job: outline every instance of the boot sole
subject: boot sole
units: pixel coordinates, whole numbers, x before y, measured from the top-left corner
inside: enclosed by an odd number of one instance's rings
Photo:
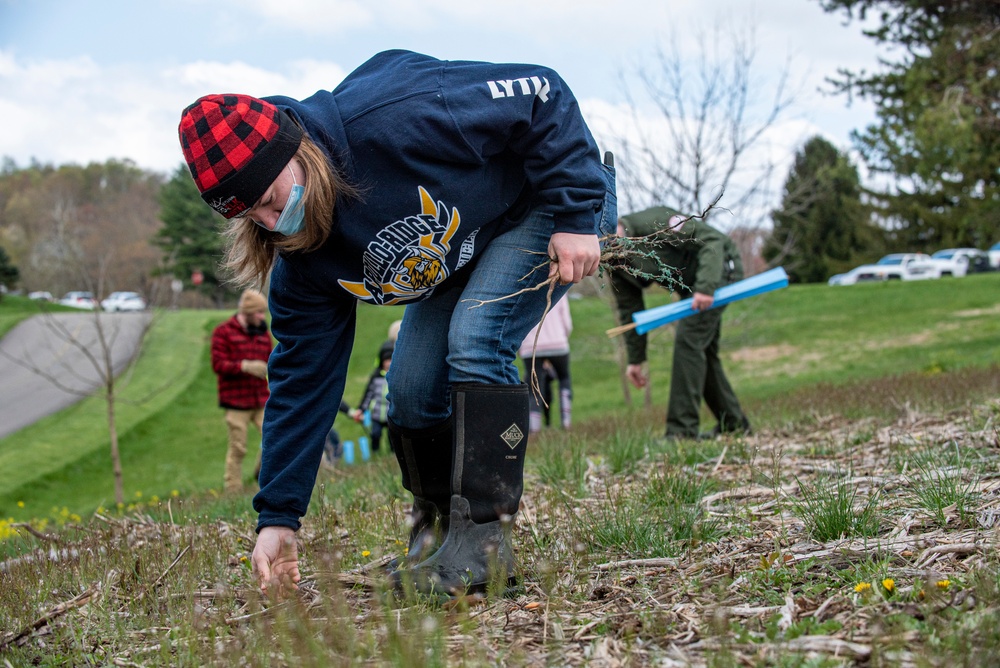
[[[489,591],[492,582],[474,583],[463,588],[456,587],[448,590],[431,586],[430,590],[422,591],[416,587],[412,581],[407,582],[404,576],[405,569],[393,571],[390,575],[393,591],[397,599],[402,599],[412,595],[418,599],[424,598],[441,602],[446,601],[452,601],[472,596],[485,596]],[[515,598],[526,590],[517,576],[511,575],[507,579],[500,594],[500,598]]]

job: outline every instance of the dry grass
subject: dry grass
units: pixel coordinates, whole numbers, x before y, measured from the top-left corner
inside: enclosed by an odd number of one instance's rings
[[[1000,402],[943,414],[906,413],[894,421],[815,416],[807,428],[764,430],[744,439],[675,444],[659,443],[634,420],[587,425],[570,436],[554,432],[536,441],[516,536],[523,588],[506,597],[472,598],[442,606],[426,601],[399,601],[384,591],[383,566],[399,553],[404,511],[390,458],[348,472],[338,471],[317,497],[301,535],[305,581],[296,599],[282,602],[262,600],[251,585],[245,557],[253,541],[249,515],[227,522],[197,516],[197,509],[162,508],[154,516],[97,517],[83,526],[22,539],[22,553],[0,564],[0,658],[12,665],[584,665],[601,666],[994,665],[1000,654],[1000,575],[995,546],[1000,503]],[[866,507],[875,509],[876,532],[867,537],[849,520],[841,537],[821,542],[810,532],[817,514],[836,500],[846,490],[856,518]]]

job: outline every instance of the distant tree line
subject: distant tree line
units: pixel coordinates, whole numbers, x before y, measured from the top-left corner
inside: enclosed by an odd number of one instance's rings
[[[833,84],[839,92],[874,102],[878,121],[852,135],[867,167],[892,182],[888,189],[870,193],[877,213],[892,242],[902,248],[925,250],[946,247],[969,246],[982,248],[998,241],[997,223],[1000,210],[1000,77],[996,72],[1000,56],[1000,1],[986,0],[818,0],[824,10],[869,23],[863,34],[889,50],[874,72],[842,70]]]
[[[235,288],[227,285],[217,269],[222,256],[221,219],[203,204],[188,173],[182,167],[168,180],[162,174],[140,169],[132,161],[111,159],[104,163],[54,166],[34,162],[23,169],[6,157],[0,167],[0,247],[5,252],[6,264],[17,270],[18,286],[22,291],[48,291],[57,297],[71,290],[91,290],[98,298],[116,290],[134,290],[149,295],[170,293],[162,284],[180,280],[188,292],[202,295],[216,306],[234,298]]]
[[[773,233],[765,245],[764,256],[773,263],[784,263],[795,281],[817,281],[888,251],[929,252],[950,247],[987,247],[1000,240],[1000,76],[996,73],[1000,55],[1000,2],[979,0],[818,0],[825,11],[845,14],[851,20],[870,21],[863,33],[899,56],[895,62],[885,57],[876,72],[842,70],[832,84],[842,94],[868,99],[875,103],[878,121],[853,133],[853,142],[869,171],[887,184],[882,189],[860,187],[856,168],[829,143],[813,137],[798,154],[786,182],[781,207],[773,213]]]

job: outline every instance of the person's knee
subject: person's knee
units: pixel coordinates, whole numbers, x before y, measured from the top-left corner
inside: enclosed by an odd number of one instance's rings
[[[450,338],[449,354],[447,359],[451,382],[456,383],[509,384],[520,383],[521,379],[516,363],[516,348],[515,344],[506,343],[497,336],[489,336],[485,327],[479,327],[477,332],[454,332]],[[541,369],[537,369],[541,378]]]
[[[230,441],[239,440],[246,440],[247,430],[246,426],[238,423],[227,423],[228,432]]]
[[[419,385],[415,384],[404,388],[392,386],[390,390],[388,419],[394,424],[405,429],[421,429],[432,426],[447,418],[450,412],[450,399],[443,388],[435,388],[428,384]]]

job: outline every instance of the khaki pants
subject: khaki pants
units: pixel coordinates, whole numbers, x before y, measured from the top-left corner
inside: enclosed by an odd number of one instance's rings
[[[228,430],[228,448],[225,463],[224,481],[225,491],[238,493],[243,491],[242,476],[242,463],[247,451],[247,444],[248,426],[251,422],[257,427],[258,431],[262,431],[264,408],[248,410],[225,409],[225,420]],[[257,470],[260,466],[260,454],[258,454]]]

